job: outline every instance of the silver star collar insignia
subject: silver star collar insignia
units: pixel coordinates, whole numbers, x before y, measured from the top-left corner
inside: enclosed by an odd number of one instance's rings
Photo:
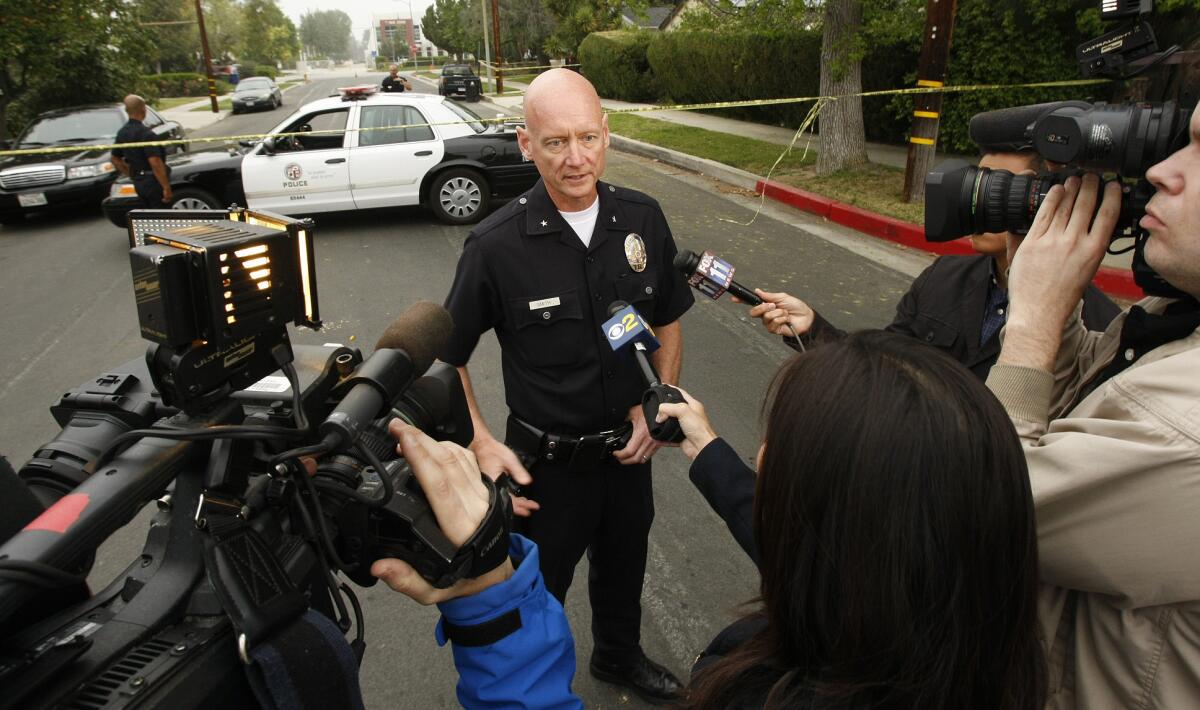
[[[543,227],[547,227],[548,226],[548,222],[546,220],[542,220],[539,224]]]

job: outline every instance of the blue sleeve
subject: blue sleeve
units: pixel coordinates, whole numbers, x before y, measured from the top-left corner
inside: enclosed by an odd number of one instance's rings
[[[456,695],[464,708],[494,710],[574,709],[583,708],[583,702],[570,690],[575,668],[574,642],[562,606],[546,589],[539,568],[538,549],[534,543],[514,533],[510,538],[510,555],[517,566],[513,577],[478,594],[438,604],[443,616],[436,630],[438,643],[443,646],[447,641],[443,626],[446,621],[456,626],[478,626],[516,610],[520,616],[520,627],[500,640],[484,646],[452,645],[454,660],[460,676]]]

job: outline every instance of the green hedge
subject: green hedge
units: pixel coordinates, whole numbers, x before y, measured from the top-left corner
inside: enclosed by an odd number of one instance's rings
[[[819,93],[819,64],[821,37],[816,32],[775,30],[757,31],[744,30],[733,32],[671,32],[655,37],[648,50],[648,58],[661,91],[661,100],[678,103],[712,102],[811,96]],[[810,108],[810,104],[786,104],[778,106],[730,109],[721,112],[733,117],[775,124],[798,126]],[[677,67],[687,67],[687,71],[678,71]]]
[[[582,73],[592,81],[602,96],[633,102],[652,101],[658,96],[647,53],[653,33],[644,31],[609,31],[589,34],[580,45],[578,52]]]
[[[207,79],[204,74],[179,72],[154,75],[145,75],[141,77],[142,89],[147,98],[191,96],[206,96],[208,92]],[[218,79],[216,83],[218,94],[228,93],[233,90],[232,84]]]
[[[595,85],[602,96],[629,101],[655,101],[665,103],[703,103],[818,95],[821,39],[820,32],[797,30],[767,30],[763,31],[678,31],[666,33],[619,31],[591,33],[580,46],[581,70]],[[915,65],[918,48],[901,45],[875,45],[864,62],[863,82],[866,91],[910,85],[904,70]],[[907,128],[903,115],[912,111],[892,106],[886,97],[864,102],[864,115],[870,139],[902,141]],[[713,113],[765,123],[798,127],[812,104],[787,104],[776,106],[724,109]]]
[[[239,75],[242,79],[256,76],[267,77],[273,79],[277,78],[277,70],[275,66],[268,64],[259,64],[250,69],[243,68],[243,72]]]

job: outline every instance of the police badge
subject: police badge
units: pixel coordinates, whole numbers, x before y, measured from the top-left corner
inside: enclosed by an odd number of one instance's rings
[[[624,249],[627,260],[631,268],[636,272],[641,272],[645,269],[647,262],[647,256],[644,243],[639,235],[635,233],[631,233],[627,235],[624,244]]]

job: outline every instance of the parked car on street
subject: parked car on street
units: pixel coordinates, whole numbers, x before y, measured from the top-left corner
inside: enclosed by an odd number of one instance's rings
[[[443,67],[439,83],[439,94],[449,97],[465,98],[470,101],[479,101],[482,94],[480,78],[476,75],[470,66],[459,64],[448,64]]]
[[[282,93],[278,85],[271,79],[267,77],[252,77],[241,80],[232,95],[232,113],[237,114],[243,111],[262,109],[268,109],[272,110],[283,105]]]
[[[108,150],[89,149],[89,145],[112,144],[120,127],[128,120],[121,104],[100,104],[52,110],[38,115],[17,138],[4,147],[14,149],[57,147],[78,148],[67,152],[0,157],[0,224],[18,223],[27,214],[81,206],[93,208],[107,195],[117,175]],[[149,106],[144,124],[158,136],[166,140],[184,138],[184,130],[179,123],[165,119]],[[167,146],[167,153],[185,150],[183,144]]]
[[[170,161],[174,209],[221,208],[233,203],[289,215],[424,204],[443,222],[455,224],[475,223],[487,214],[493,198],[514,198],[538,181],[537,167],[522,156],[511,124],[486,124],[465,108],[440,96],[412,93],[375,93],[376,86],[341,89],[343,95],[318,100],[305,105],[270,131],[270,136],[233,153],[196,153]],[[115,225],[126,227],[126,212],[141,206],[130,182],[123,178],[112,185],[110,196],[102,202],[105,214]]]

